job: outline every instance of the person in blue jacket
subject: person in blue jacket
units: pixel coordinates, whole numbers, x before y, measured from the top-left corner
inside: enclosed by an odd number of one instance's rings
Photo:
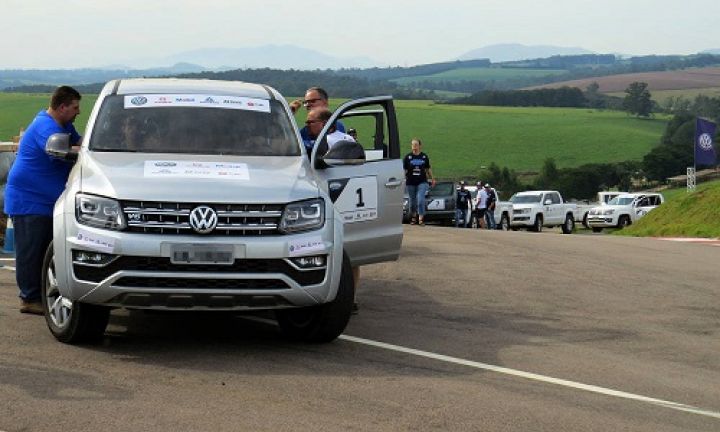
[[[73,163],[49,156],[45,151],[46,140],[54,133],[69,133],[71,144],[76,145],[80,143],[81,139],[73,124],[80,111],[81,96],[77,90],[67,86],[61,86],[54,91],[48,108],[39,112],[27,128],[20,141],[15,161],[9,172],[5,193],[4,212],[13,219],[15,238],[16,266],[16,276],[21,304],[19,309],[21,313],[43,314],[41,299],[42,266],[46,251],[52,239],[52,217],[54,204],[63,191]]]

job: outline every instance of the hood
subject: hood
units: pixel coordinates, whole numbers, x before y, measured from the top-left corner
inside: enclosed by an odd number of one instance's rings
[[[221,156],[205,155],[82,152],[78,161],[81,165],[81,191],[123,200],[163,201],[169,202],[238,203],[285,203],[319,196],[319,189],[308,167],[306,159],[302,156],[262,157]]]

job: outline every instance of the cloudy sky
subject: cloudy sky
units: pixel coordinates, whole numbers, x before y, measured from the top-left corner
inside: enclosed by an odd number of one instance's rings
[[[102,0],[2,0],[0,11],[4,31],[0,48],[0,68],[66,68],[126,64],[142,59],[166,57],[180,52],[205,48],[242,48],[270,44],[299,46],[339,57],[364,56],[386,65],[410,65],[450,60],[468,51],[488,45],[503,43],[581,47],[598,53],[649,54],[688,54],[720,47],[720,0],[332,0],[299,0],[125,0],[118,2]]]

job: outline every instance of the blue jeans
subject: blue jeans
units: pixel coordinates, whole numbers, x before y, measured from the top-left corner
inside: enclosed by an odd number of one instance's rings
[[[457,227],[462,226],[463,228],[467,227],[466,218],[467,213],[468,209],[457,208],[456,211],[455,226]]]
[[[409,210],[411,216],[417,214],[424,217],[425,213],[425,197],[429,189],[429,185],[427,182],[423,182],[418,185],[407,185],[407,189],[409,198]]]
[[[15,237],[16,267],[16,279],[21,299],[31,302],[40,301],[42,280],[42,267],[47,248],[52,240],[52,230],[53,226],[52,217],[40,215],[19,215],[12,217]]]
[[[488,208],[485,213],[485,215],[486,225],[488,229],[496,229],[496,223],[494,215],[494,210],[492,210]]]

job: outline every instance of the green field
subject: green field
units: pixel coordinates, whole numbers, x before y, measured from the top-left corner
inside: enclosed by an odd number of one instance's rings
[[[420,137],[424,143],[424,150],[431,158],[435,175],[441,178],[475,177],[482,166],[488,166],[491,162],[519,171],[538,171],[546,158],[553,157],[559,167],[573,167],[588,163],[608,163],[640,159],[654,146],[658,144],[668,119],[661,117],[647,120],[630,117],[621,112],[583,109],[545,108],[485,107],[435,104],[428,101],[402,101],[396,101],[403,151],[409,151],[411,137]],[[47,106],[48,95],[24,95],[0,93],[0,141],[7,141],[31,120],[37,112]],[[86,94],[81,103],[82,116],[75,123],[79,131],[83,130],[96,96]],[[353,127],[352,121],[346,121],[347,127]],[[306,115],[302,109],[297,119]],[[332,100],[334,106],[342,101]]]
[[[32,94],[0,93],[0,141],[10,141],[12,137],[18,134],[20,128],[26,127],[39,111],[47,109],[50,98],[50,94]],[[97,95],[83,95],[81,102],[81,113],[75,123],[76,128],[82,133]]]
[[[488,166],[491,162],[519,171],[538,171],[546,158],[553,157],[560,168],[577,166],[587,163],[608,163],[641,159],[653,147],[658,144],[667,120],[663,118],[644,120],[628,116],[621,112],[580,109],[460,106],[435,104],[425,101],[397,101],[402,144],[407,150],[412,136],[423,138],[425,152],[431,157],[436,175],[453,178],[477,176],[480,166]]]
[[[413,82],[426,81],[431,81],[435,82],[442,81],[500,81],[508,79],[523,78],[534,78],[552,75],[558,75],[568,72],[564,70],[537,69],[485,67],[487,68],[461,68],[430,75],[407,77],[391,80],[399,84],[406,85]]]

